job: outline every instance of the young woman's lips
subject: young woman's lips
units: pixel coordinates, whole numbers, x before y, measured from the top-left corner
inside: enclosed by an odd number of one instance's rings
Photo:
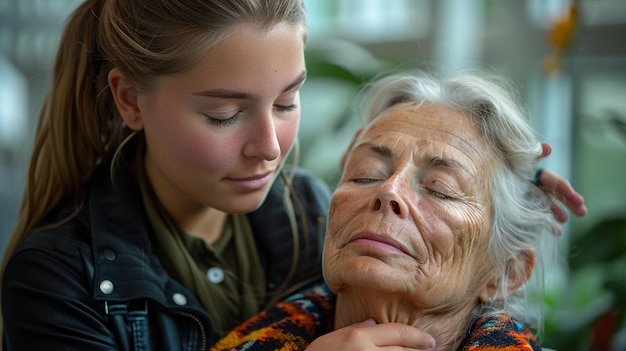
[[[269,172],[264,174],[243,178],[228,178],[230,182],[234,184],[238,187],[244,190],[254,191],[262,188],[268,184],[271,181],[273,173]]]

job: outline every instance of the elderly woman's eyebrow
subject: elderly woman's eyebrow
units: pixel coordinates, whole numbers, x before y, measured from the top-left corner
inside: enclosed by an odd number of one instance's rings
[[[438,157],[432,157],[426,160],[426,165],[433,168],[438,167],[445,167],[453,169],[459,169],[465,173],[469,176],[472,176],[472,174],[468,168],[463,164],[455,159]]]
[[[432,168],[441,167],[445,167],[453,169],[459,169],[466,173],[468,176],[472,176],[472,174],[468,168],[464,164],[454,159],[434,156],[427,159],[423,162],[423,166]],[[369,142],[364,142],[358,145],[357,145],[355,149],[361,148],[365,148],[378,154],[382,157],[387,158],[393,158],[394,153],[389,147],[382,145],[376,144]]]
[[[377,144],[374,144],[370,142],[363,142],[355,147],[355,149],[364,148],[366,148],[376,153],[385,158],[392,158],[393,156],[393,151],[389,148],[385,146]]]

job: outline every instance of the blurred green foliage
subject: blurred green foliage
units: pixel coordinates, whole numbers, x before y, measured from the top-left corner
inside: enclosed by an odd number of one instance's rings
[[[573,231],[567,258],[567,280],[564,290],[545,298],[546,316],[544,346],[558,350],[585,351],[626,351],[626,212],[618,210],[598,216],[593,225],[583,230]],[[595,131],[593,137],[599,140],[608,139],[609,134],[618,136],[623,142],[616,147],[626,147],[626,116],[615,110],[604,110],[598,119],[587,118],[587,127]],[[624,189],[613,189],[618,193]],[[599,186],[612,186],[607,184]]]
[[[613,216],[600,221],[589,230],[573,238],[571,242],[568,263],[568,290],[558,296],[548,296],[545,301],[547,313],[543,346],[558,350],[585,351],[591,350],[600,351],[613,351],[626,350],[626,268],[626,214],[619,216]]]

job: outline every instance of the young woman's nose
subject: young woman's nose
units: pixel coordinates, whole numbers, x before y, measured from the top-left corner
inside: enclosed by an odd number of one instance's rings
[[[271,113],[265,113],[255,116],[256,121],[249,132],[249,138],[244,147],[243,152],[246,157],[254,158],[258,158],[269,161],[277,159],[281,154],[280,142],[278,138],[275,122]]]

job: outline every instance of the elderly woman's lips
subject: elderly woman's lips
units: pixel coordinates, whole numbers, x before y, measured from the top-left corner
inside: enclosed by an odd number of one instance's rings
[[[359,235],[351,240],[351,243],[372,248],[390,252],[394,252],[398,253],[407,254],[400,246],[400,245],[385,237],[370,235]]]

